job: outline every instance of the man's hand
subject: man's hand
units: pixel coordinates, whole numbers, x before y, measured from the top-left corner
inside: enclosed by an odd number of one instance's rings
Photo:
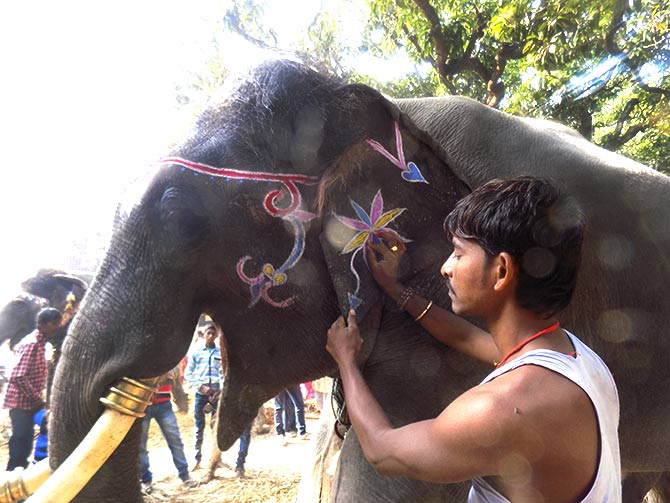
[[[188,396],[185,394],[178,397],[177,396],[173,394],[173,400],[177,406],[178,412],[182,414],[186,414],[188,411],[188,405],[189,403]]]
[[[216,408],[221,394],[221,391],[216,391],[211,395],[209,399],[209,403],[214,407]]]
[[[340,367],[347,364],[355,363],[358,354],[362,346],[362,339],[356,321],[356,312],[350,309],[346,325],[343,317],[341,316],[333,323],[328,331],[328,337],[326,349],[336,361]]]
[[[372,274],[375,280],[379,285],[387,294],[391,294],[393,290],[398,288],[398,270],[401,258],[406,251],[405,243],[395,235],[391,233],[384,233],[382,242],[378,243],[368,242],[367,260]]]

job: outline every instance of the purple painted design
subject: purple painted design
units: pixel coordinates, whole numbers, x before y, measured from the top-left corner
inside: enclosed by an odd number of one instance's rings
[[[405,181],[413,183],[430,183],[424,178],[417,165],[413,162],[406,162],[404,154],[401,131],[398,122],[394,123],[395,130],[396,148],[399,157],[396,157],[387,150],[377,141],[370,139],[364,140],[371,148],[385,157],[392,163],[401,170],[401,176]]]
[[[195,175],[200,173],[229,180],[235,180],[241,183],[245,181],[281,183],[282,187],[268,191],[263,201],[263,207],[272,217],[280,218],[289,222],[294,230],[294,242],[293,249],[284,263],[278,269],[268,262],[264,264],[260,273],[254,276],[247,275],[244,270],[244,265],[252,256],[245,256],[239,259],[236,268],[238,276],[244,283],[248,284],[251,296],[250,308],[261,299],[272,306],[282,308],[290,306],[295,300],[295,295],[278,302],[269,295],[269,290],[274,287],[283,285],[288,282],[288,271],[301,259],[305,246],[305,224],[317,216],[313,213],[300,209],[302,198],[298,185],[315,185],[319,181],[318,177],[302,175],[280,174],[247,171],[214,167],[177,157],[162,159],[161,165],[178,165],[182,171],[189,168]],[[288,195],[288,204],[283,207],[278,206]]]

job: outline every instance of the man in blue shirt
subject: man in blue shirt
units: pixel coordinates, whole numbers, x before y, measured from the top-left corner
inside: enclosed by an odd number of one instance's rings
[[[210,404],[206,411],[213,417],[215,410],[209,402],[220,389],[221,363],[221,355],[220,350],[216,345],[217,331],[214,324],[206,325],[204,334],[205,346],[193,353],[189,359],[184,378],[196,389],[194,409],[194,416],[196,429],[195,448],[195,453],[196,464],[192,470],[199,469],[202,457],[202,446],[204,435],[206,406]]]

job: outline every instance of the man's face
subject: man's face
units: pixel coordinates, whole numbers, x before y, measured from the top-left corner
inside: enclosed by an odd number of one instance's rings
[[[475,242],[455,237],[451,240],[455,248],[440,270],[441,274],[448,279],[449,295],[452,302],[452,309],[454,313],[463,316],[482,316],[486,311],[487,298],[492,289],[492,284],[489,284],[492,276],[492,262],[483,249]]]
[[[55,320],[47,323],[40,324],[38,328],[45,336],[48,341],[53,340],[57,332],[60,327],[61,320]]]
[[[215,344],[216,336],[216,330],[213,328],[208,328],[205,332],[204,336],[205,338],[205,342],[207,346],[211,346]]]

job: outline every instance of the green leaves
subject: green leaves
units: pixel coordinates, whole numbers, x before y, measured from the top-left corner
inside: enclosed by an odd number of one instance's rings
[[[668,170],[670,162],[662,149],[667,147],[668,122],[667,111],[670,106],[670,4],[663,0],[640,0],[633,5],[615,0],[513,0],[509,1],[487,0],[367,0],[371,14],[370,26],[383,30],[394,44],[382,44],[379,49],[386,57],[403,50],[415,61],[431,64],[434,73],[423,79],[423,85],[408,86],[408,78],[399,90],[403,94],[417,88],[424,95],[434,83],[432,94],[453,93],[463,94],[513,113],[559,120],[571,126],[601,145],[612,148],[661,169]],[[398,83],[389,84],[386,89],[398,88]]]
[[[515,114],[553,119],[570,125],[598,144],[623,153],[655,167],[670,171],[668,110],[670,106],[670,3],[664,0],[512,0],[324,0],[306,32],[291,48],[309,64],[353,81],[366,83],[388,94],[399,97],[462,94]],[[276,47],[287,30],[272,23],[269,0],[232,0],[224,18],[223,29],[240,34],[248,41],[262,47]],[[216,76],[201,76],[194,86],[209,91],[226,73],[225,62],[215,56],[209,71]],[[407,75],[380,82],[379,72],[371,72],[373,57],[388,59],[387,69],[408,68]],[[414,62],[414,71],[409,64],[398,65],[401,60]]]

